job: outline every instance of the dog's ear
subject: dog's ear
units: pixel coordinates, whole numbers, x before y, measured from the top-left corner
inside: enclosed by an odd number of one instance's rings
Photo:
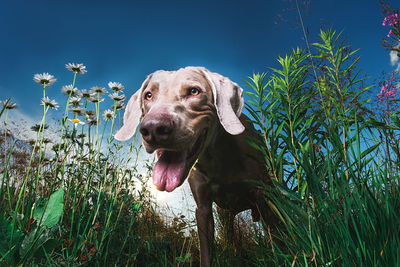
[[[143,83],[141,87],[130,99],[126,107],[123,119],[123,124],[122,128],[118,130],[114,136],[114,138],[120,141],[125,141],[129,139],[133,136],[140,121],[142,115],[141,98],[143,90],[146,88],[153,74],[150,74]]]
[[[229,79],[219,74],[211,72],[204,68],[200,68],[206,77],[208,79],[212,89],[215,107],[216,107],[218,117],[224,129],[229,133],[233,135],[237,135],[243,132],[245,128],[239,119],[244,106],[243,89],[237,84],[233,82]]]

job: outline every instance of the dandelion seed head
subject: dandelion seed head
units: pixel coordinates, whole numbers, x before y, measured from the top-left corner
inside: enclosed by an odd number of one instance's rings
[[[54,76],[49,74],[50,73],[43,73],[41,74],[35,74],[33,80],[37,83],[41,85],[49,86],[53,84],[56,80]]]
[[[81,63],[78,64],[74,63],[67,63],[65,66],[67,69],[75,73],[80,74],[85,74],[87,72],[86,67],[87,66],[85,66]]]

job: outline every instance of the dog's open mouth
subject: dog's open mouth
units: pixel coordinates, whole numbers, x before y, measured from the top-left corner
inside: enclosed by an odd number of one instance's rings
[[[198,138],[194,145],[190,149],[182,151],[174,151],[159,149],[157,151],[158,160],[155,165],[153,171],[153,183],[159,191],[164,191],[171,192],[182,184],[187,175],[195,161],[200,151],[205,139],[206,135],[206,129]]]

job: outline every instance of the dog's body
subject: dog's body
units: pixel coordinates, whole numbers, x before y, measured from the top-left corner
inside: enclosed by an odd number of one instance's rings
[[[143,118],[140,129],[146,151],[150,153],[156,151],[159,158],[153,170],[153,182],[159,190],[171,192],[188,178],[193,195],[197,205],[196,216],[200,244],[201,266],[209,266],[211,262],[212,243],[214,239],[214,224],[212,212],[212,203],[214,202],[232,217],[243,210],[252,209],[253,220],[257,221],[261,216],[267,224],[274,216],[268,208],[261,192],[253,181],[261,181],[267,185],[271,182],[260,152],[249,144],[245,137],[258,138],[252,125],[242,111],[244,102],[241,88],[227,78],[199,67],[188,67],[180,70],[171,72],[159,71],[151,74],[142,85],[141,89],[131,97],[124,115],[124,125],[115,135],[116,139],[125,141],[133,136],[142,114]]]

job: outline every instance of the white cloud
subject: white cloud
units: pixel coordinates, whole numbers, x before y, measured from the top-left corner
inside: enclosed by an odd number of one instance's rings
[[[400,71],[400,59],[398,55],[397,56],[398,52],[394,51],[391,51],[390,54],[390,61],[392,66],[396,68],[396,71]]]

